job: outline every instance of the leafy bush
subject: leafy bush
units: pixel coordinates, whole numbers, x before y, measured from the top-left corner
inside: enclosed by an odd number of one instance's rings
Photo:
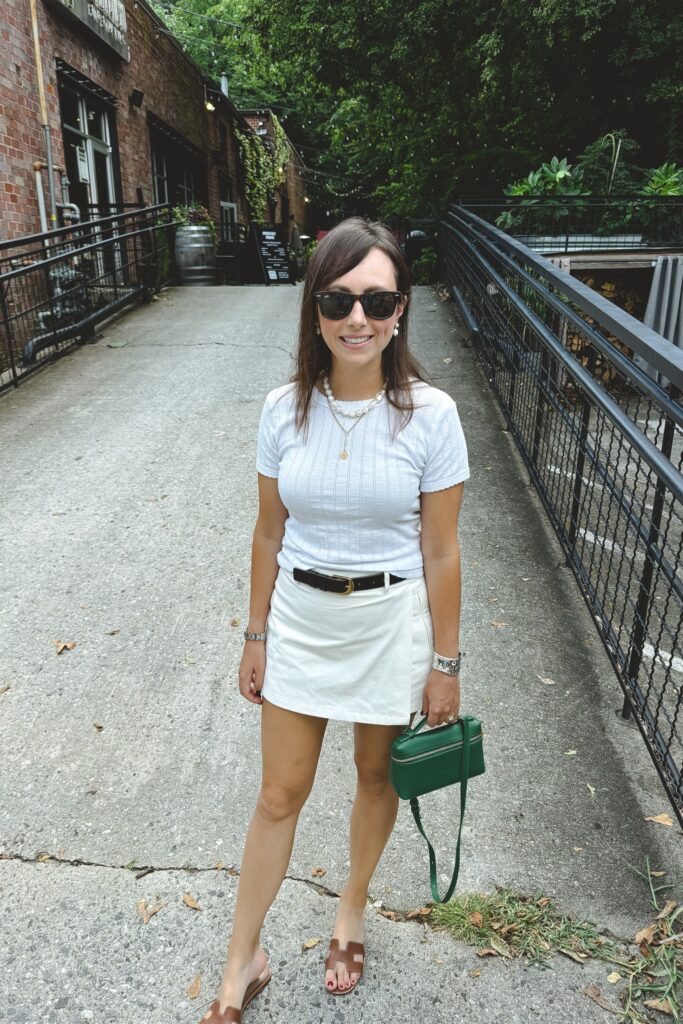
[[[437,252],[433,247],[429,246],[423,250],[418,259],[413,262],[411,270],[414,284],[419,285],[430,284],[435,280],[437,263]]]

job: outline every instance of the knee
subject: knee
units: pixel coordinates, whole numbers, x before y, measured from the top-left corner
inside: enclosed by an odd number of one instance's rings
[[[388,765],[366,764],[357,758],[356,763],[358,786],[371,796],[381,797],[391,788],[389,780]]]
[[[257,805],[257,810],[264,819],[273,822],[281,821],[299,813],[307,798],[310,787],[301,788],[291,787],[281,783],[276,782],[272,783],[264,783],[259,794]]]

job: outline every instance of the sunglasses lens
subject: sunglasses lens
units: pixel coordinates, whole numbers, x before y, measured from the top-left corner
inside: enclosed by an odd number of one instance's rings
[[[364,305],[366,313],[369,317],[376,319],[385,319],[390,317],[393,313],[396,307],[396,298],[393,292],[374,292],[364,296]]]
[[[323,293],[318,299],[320,311],[325,318],[333,320],[338,320],[343,318],[348,315],[353,306],[355,299],[347,293],[341,292]]]

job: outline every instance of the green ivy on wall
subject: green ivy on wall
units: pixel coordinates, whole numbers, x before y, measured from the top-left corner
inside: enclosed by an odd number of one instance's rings
[[[268,220],[268,203],[276,191],[286,180],[286,172],[289,155],[289,146],[286,135],[277,117],[273,113],[272,120],[274,138],[267,147],[257,135],[245,135],[235,128],[240,147],[242,161],[245,173],[245,185],[247,201],[252,219],[259,221]]]

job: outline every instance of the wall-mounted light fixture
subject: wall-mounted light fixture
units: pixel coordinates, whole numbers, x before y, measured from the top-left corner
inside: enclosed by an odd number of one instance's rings
[[[130,106],[138,108],[141,107],[143,101],[144,95],[143,91],[137,89],[133,89],[129,96],[129,102]]]
[[[209,98],[206,87],[206,83],[204,83],[204,105],[206,110],[210,112],[215,111],[215,106]]]

